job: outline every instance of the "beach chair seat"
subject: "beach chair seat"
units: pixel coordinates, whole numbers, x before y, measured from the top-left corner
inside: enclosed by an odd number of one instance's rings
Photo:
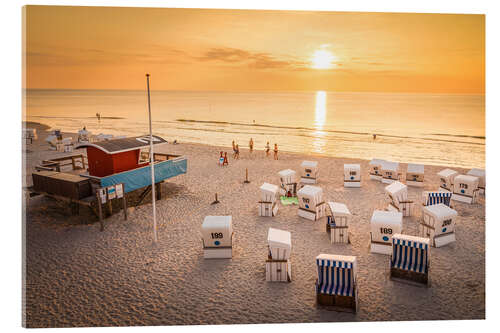
[[[349,232],[348,225],[350,220],[352,216],[346,205],[342,203],[328,202],[327,206],[329,209],[329,213],[327,215],[326,232],[330,234],[331,243],[349,243]]]
[[[392,251],[390,264],[391,268],[390,274],[391,278],[407,280],[428,285],[428,275],[430,256],[430,240],[426,238],[400,234],[394,234],[392,237]]]
[[[205,259],[232,258],[232,249],[234,234],[232,226],[232,216],[206,216],[202,225],[202,240]]]
[[[291,263],[290,259],[291,249],[291,233],[287,231],[271,228],[269,228],[268,235],[268,256],[266,260],[266,281],[273,282],[291,282]]]
[[[422,219],[419,225],[419,236],[421,237],[430,239],[431,246],[439,247],[455,242],[455,220],[458,214],[455,210],[441,203],[437,204],[422,207]]]
[[[357,311],[358,298],[357,293],[357,276],[356,257],[352,256],[346,256],[327,254],[321,254],[316,257],[317,273],[316,285],[317,303],[323,306],[329,306],[336,310],[349,310],[353,312]]]
[[[479,191],[478,184],[479,186],[479,178],[474,176],[466,175],[459,175],[454,178],[452,200],[458,201],[471,204],[476,202],[476,198]]]

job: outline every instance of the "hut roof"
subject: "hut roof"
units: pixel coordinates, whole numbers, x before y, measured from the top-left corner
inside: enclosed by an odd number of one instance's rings
[[[94,147],[103,151],[108,154],[115,154],[138,149],[143,148],[149,147],[150,143],[150,139],[149,135],[145,135],[141,136],[116,139],[97,142],[91,143],[83,143],[75,147],[78,148]],[[155,145],[167,143],[167,141],[160,137],[153,135],[153,145]]]

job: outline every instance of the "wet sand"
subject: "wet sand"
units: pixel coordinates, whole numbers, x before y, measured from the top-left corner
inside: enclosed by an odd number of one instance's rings
[[[25,327],[38,327],[228,324],[245,323],[282,323],[355,321],[484,319],[485,315],[485,200],[481,194],[477,204],[454,203],[459,215],[456,222],[456,242],[447,246],[431,250],[430,277],[431,285],[427,288],[398,283],[389,279],[389,256],[369,253],[369,225],[373,210],[384,208],[384,184],[368,179],[368,161],[284,153],[280,153],[278,162],[263,152],[241,149],[241,160],[229,159],[229,166],[222,168],[217,165],[219,151],[230,151],[226,148],[181,143],[164,145],[157,151],[185,155],[188,159],[188,173],[168,180],[164,185],[166,196],[157,203],[159,243],[153,244],[151,200],[136,208],[129,208],[127,222],[119,212],[105,220],[105,232],[100,232],[96,217],[82,207],[79,216],[72,216],[69,207],[52,199],[40,196],[26,199],[25,251]],[[325,229],[325,218],[314,222],[297,217],[297,206],[280,206],[277,217],[258,217],[259,187],[265,182],[278,184],[278,171],[289,168],[299,171],[302,160],[319,161],[320,175],[318,186],[323,189],[325,201],[334,201],[346,203],[354,217],[350,225],[351,245],[331,244]],[[357,314],[335,312],[317,306],[315,294],[316,267],[314,258],[320,253],[356,255],[358,263],[359,310]],[[269,226],[292,232],[292,283],[269,283],[265,281],[266,238]],[[235,234],[232,259],[204,260],[201,239],[201,225],[205,215],[232,215]],[[49,151],[44,139],[48,134],[37,124],[39,138],[24,151],[26,185],[31,185],[31,173],[39,160],[72,154]],[[343,163],[361,163],[362,188],[343,188]],[[425,166],[425,190],[437,190],[439,166]],[[420,210],[416,209],[414,216],[403,219],[403,233],[416,235]],[[409,199],[419,199],[422,189],[409,187]],[[244,184],[245,168],[249,170],[250,184]],[[220,204],[211,205],[216,191],[219,195]],[[468,170],[453,168],[461,173]]]

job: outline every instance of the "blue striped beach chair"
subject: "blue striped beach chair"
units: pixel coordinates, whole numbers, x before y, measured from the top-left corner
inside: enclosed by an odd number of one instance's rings
[[[449,207],[451,207],[451,200],[452,194],[451,192],[429,191],[424,191],[423,194],[423,206],[426,206],[438,204],[442,203]]]
[[[319,305],[332,306],[340,310],[348,310],[356,312],[357,308],[357,287],[356,282],[357,278],[356,257],[352,256],[346,256],[326,254],[321,254],[316,257],[316,261],[318,273],[318,278],[316,282],[317,301]]]
[[[391,278],[407,280],[425,284],[426,286],[428,283],[428,276],[430,252],[430,239],[400,234],[394,234],[392,238],[391,274]]]

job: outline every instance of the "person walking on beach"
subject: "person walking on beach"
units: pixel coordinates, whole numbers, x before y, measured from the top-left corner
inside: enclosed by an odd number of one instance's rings
[[[228,165],[227,152],[224,152],[223,163],[222,167],[223,166],[227,166]]]
[[[268,141],[265,147],[266,157],[269,157],[270,151],[270,146]]]
[[[224,160],[223,153],[224,152],[220,151],[219,164],[219,166],[223,166]]]
[[[235,150],[235,142],[233,139],[232,143],[233,153]]]
[[[254,141],[253,143],[253,138],[251,138],[249,142],[249,149],[251,155],[253,151]]]
[[[237,143],[235,147],[234,159],[239,159],[239,146]]]
[[[276,142],[274,145],[274,159],[277,160],[278,160],[278,146]]]
[[[237,146],[237,143],[236,145],[233,139],[233,158],[237,159],[236,158]]]

